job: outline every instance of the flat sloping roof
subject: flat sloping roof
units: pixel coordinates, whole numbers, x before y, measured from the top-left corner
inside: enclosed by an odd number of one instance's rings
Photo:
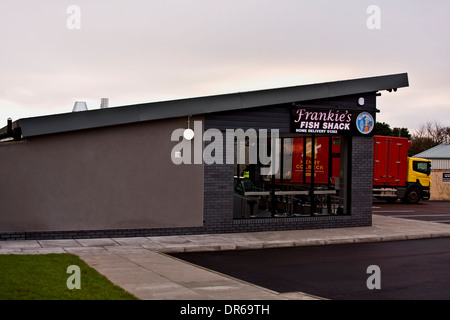
[[[409,86],[407,73],[396,74],[323,83],[281,88],[193,98],[140,104],[79,112],[74,112],[44,116],[20,119],[15,123],[15,127],[20,126],[24,138],[36,136],[117,125],[187,116],[253,108],[265,106],[329,98],[395,89]]]

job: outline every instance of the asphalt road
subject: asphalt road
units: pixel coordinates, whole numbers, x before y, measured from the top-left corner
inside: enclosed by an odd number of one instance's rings
[[[434,222],[450,224],[450,201],[422,201],[417,204],[406,204],[399,201],[393,204],[389,204],[385,202],[379,201],[373,203],[373,213],[376,214],[401,218],[411,219]]]
[[[173,254],[177,257],[193,263],[278,292],[292,292],[299,291],[335,300],[450,300],[450,239],[442,239],[416,240],[380,243],[354,244],[260,250]],[[368,289],[367,284],[368,278],[374,276],[373,272],[368,273],[368,267],[374,265],[380,267],[379,280],[382,289]]]
[[[334,300],[450,300],[450,238],[376,243],[352,244],[275,249],[172,254],[173,256],[224,274],[280,292],[292,292],[299,291]],[[409,219],[414,219],[446,223],[450,223],[450,202],[424,202],[418,205],[374,203],[374,213]],[[368,267],[374,265],[380,268],[380,281],[381,289],[369,289],[366,282],[375,275],[367,272]]]

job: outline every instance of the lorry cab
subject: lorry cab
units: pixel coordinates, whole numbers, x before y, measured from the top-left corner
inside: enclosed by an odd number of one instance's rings
[[[409,157],[408,160],[407,187],[405,198],[406,202],[415,203],[421,199],[425,200],[429,200],[430,196],[431,179],[430,175],[431,171],[431,161],[426,159]]]

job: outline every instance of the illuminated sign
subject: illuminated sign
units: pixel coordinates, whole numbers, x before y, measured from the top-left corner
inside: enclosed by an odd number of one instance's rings
[[[298,106],[292,109],[291,122],[291,131],[295,133],[316,134],[328,134],[339,135],[343,134],[364,135],[372,135],[375,124],[375,117],[371,113],[344,109],[321,109]]]

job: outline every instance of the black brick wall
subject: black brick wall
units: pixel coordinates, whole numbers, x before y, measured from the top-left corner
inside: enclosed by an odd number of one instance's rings
[[[371,225],[372,221],[372,207],[373,173],[373,137],[356,136],[352,138],[351,178],[351,214],[356,223],[360,223],[362,225]]]

